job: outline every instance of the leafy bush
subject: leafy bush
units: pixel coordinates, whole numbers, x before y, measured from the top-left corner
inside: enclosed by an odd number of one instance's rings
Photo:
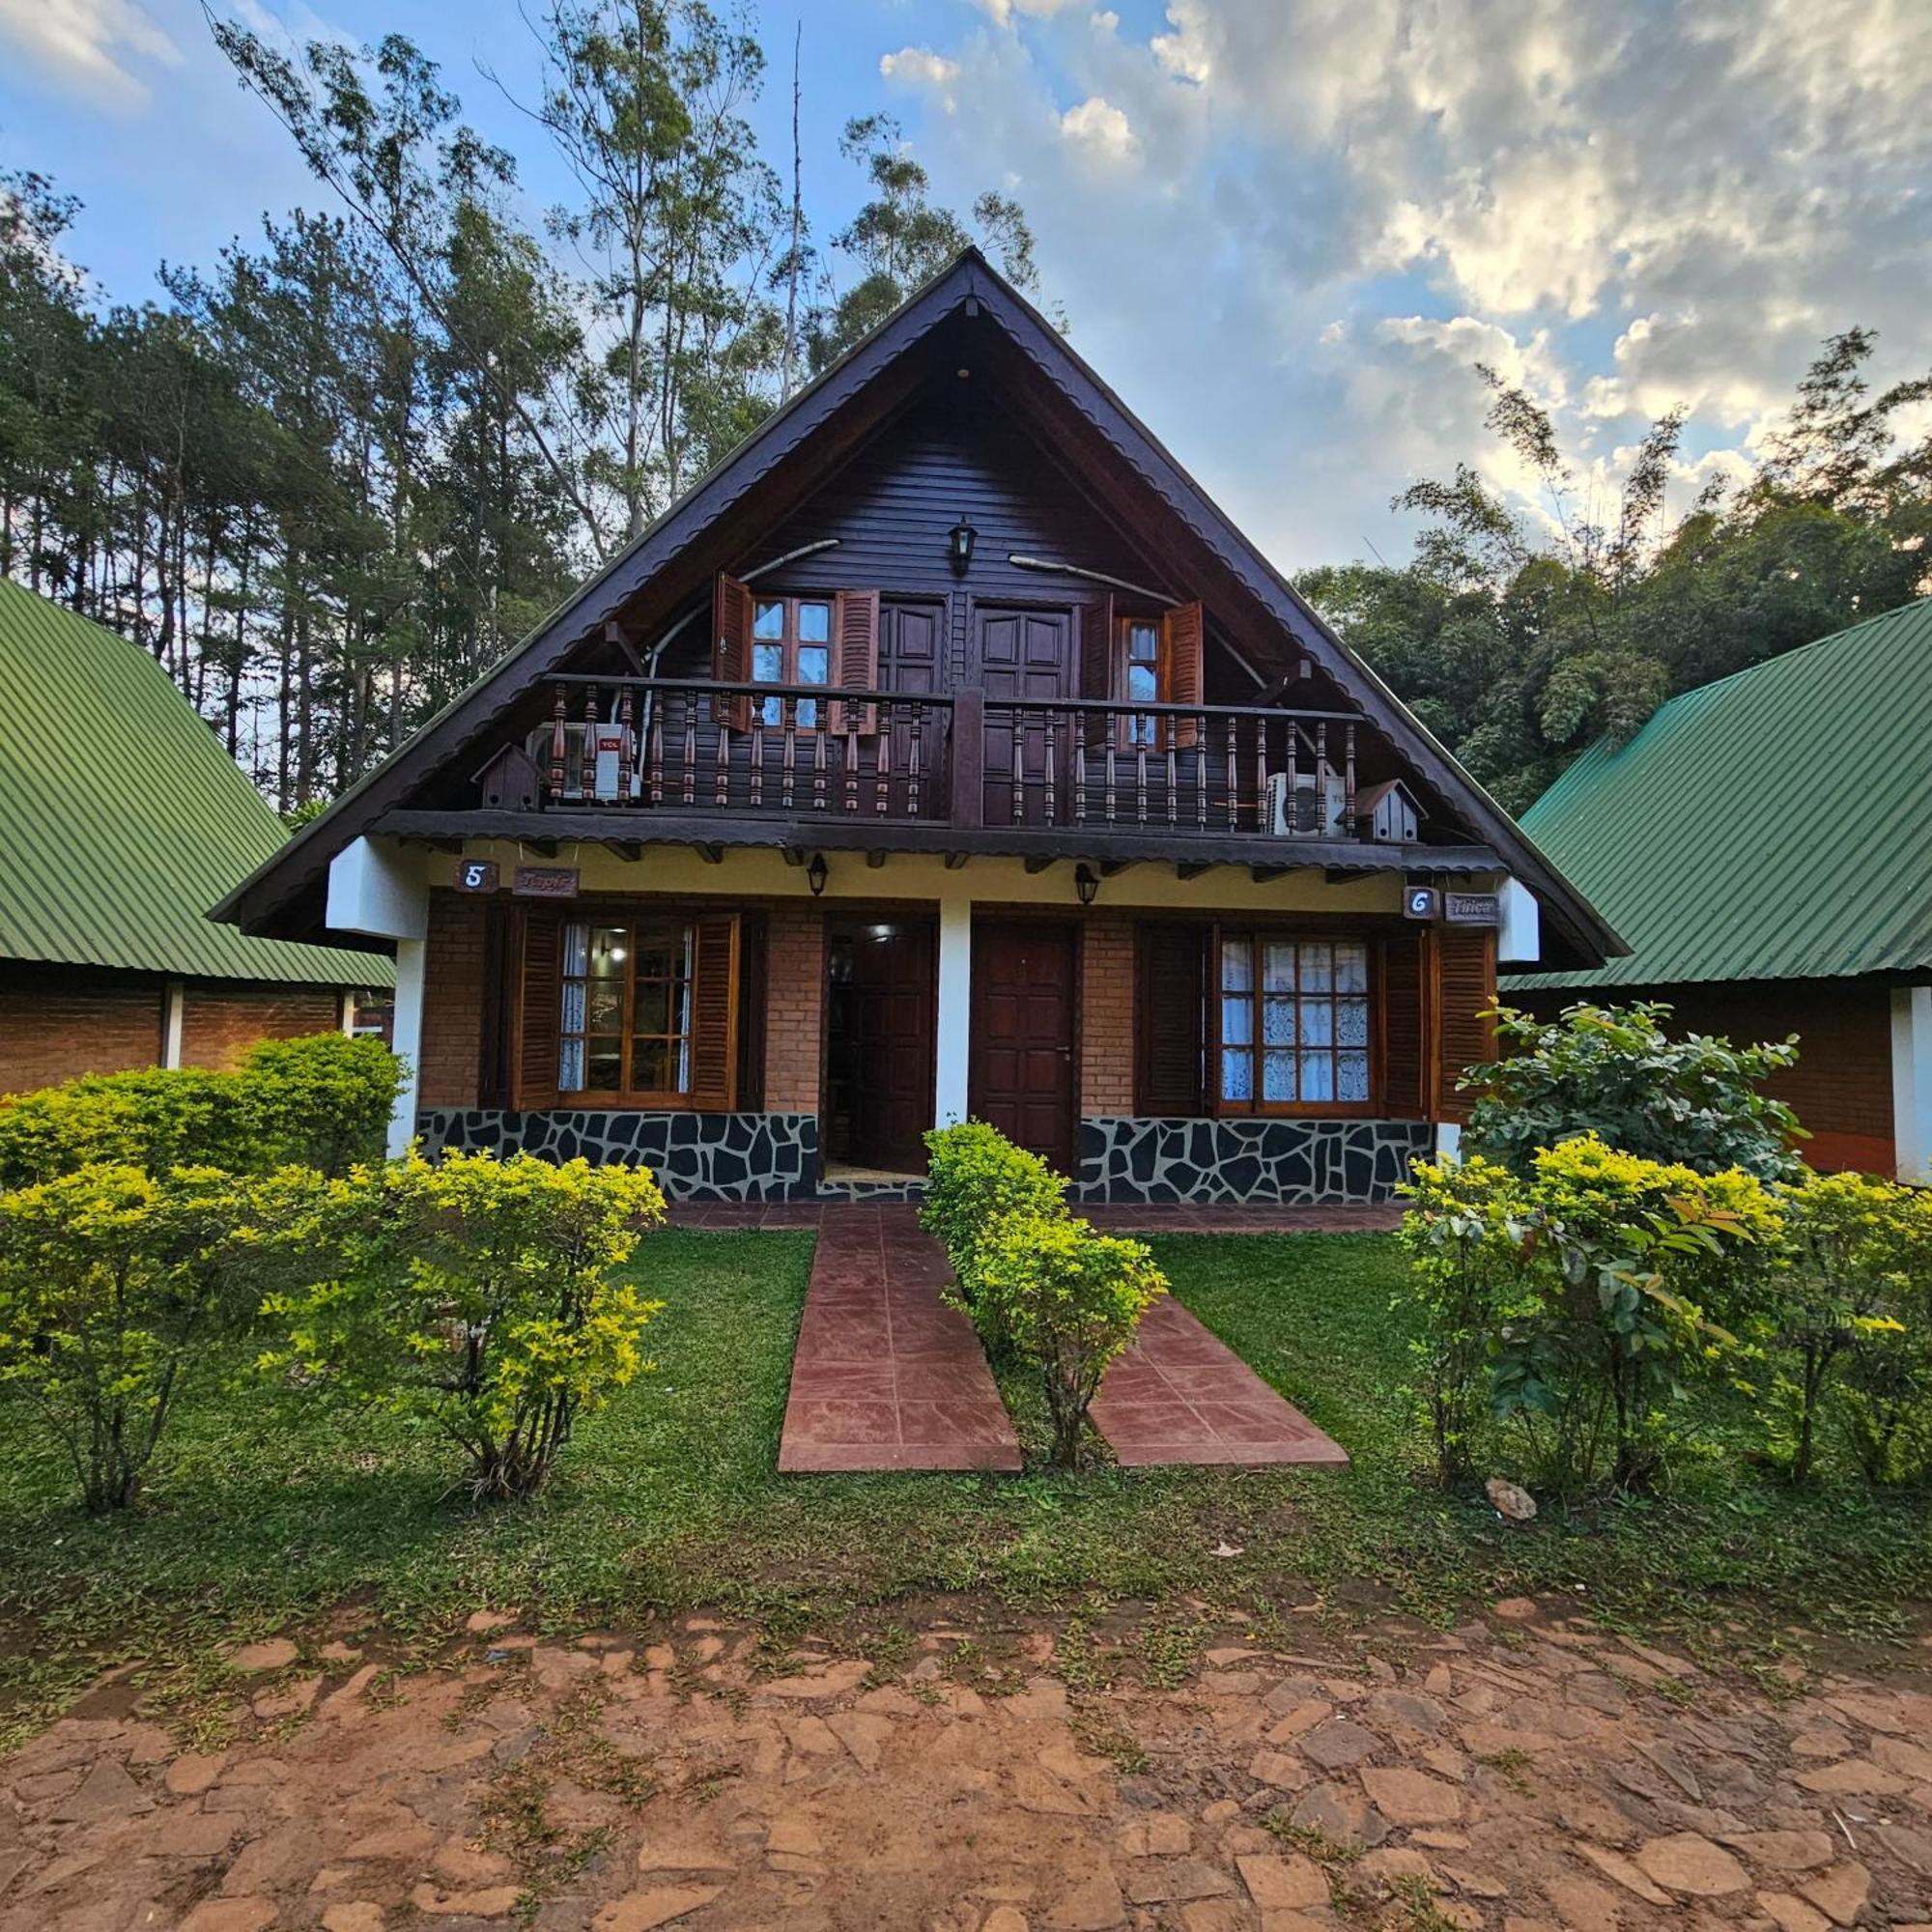
[[[413,1152],[402,1160],[355,1169],[345,1179],[309,1179],[305,1208],[288,1218],[281,1245],[298,1277],[267,1298],[264,1312],[286,1322],[288,1343],[263,1356],[263,1367],[315,1378],[345,1396],[426,1420],[467,1452],[473,1497],[523,1497],[542,1487],[579,1414],[600,1406],[646,1367],[638,1346],[644,1326],[662,1307],[614,1276],[646,1228],[663,1220],[664,1199],[647,1170],[573,1161],[557,1166],[529,1155],[450,1154],[435,1165]]]
[[[1059,1467],[1079,1467],[1085,1418],[1107,1366],[1129,1345],[1144,1313],[1168,1288],[1148,1248],[1139,1242],[1097,1235],[1088,1222],[1061,1211],[1051,1214],[1021,1211],[1003,1214],[976,1236],[976,1286],[968,1313],[1003,1337],[1020,1358],[1039,1367],[1052,1423],[1052,1456]]]
[[[185,1382],[201,1368],[213,1347],[245,1329],[255,1313],[258,1248],[249,1221],[249,1203],[231,1176],[210,1167],[176,1167],[156,1177],[127,1164],[97,1164],[0,1196],[0,1389],[17,1397],[58,1439],[72,1464],[87,1511],[95,1515],[131,1505]]]
[[[997,1224],[1007,1215],[1021,1214],[1050,1217],[1063,1211],[1067,1182],[1037,1155],[1012,1144],[987,1123],[970,1121],[924,1134],[929,1156],[928,1175],[920,1218],[922,1227],[945,1246],[956,1277],[956,1301],[973,1318],[989,1349],[1004,1350],[1009,1343],[992,1317],[980,1320],[979,1283],[981,1248]]]
[[[1932,1461],[1932,1194],[1856,1175],[1810,1175],[1784,1194],[1788,1230],[1786,1264],[1773,1281],[1764,1324],[1777,1369],[1771,1390],[1778,1412],[1790,1418],[1783,1444],[1793,1480],[1803,1482],[1813,1472],[1819,1419],[1835,1409],[1852,1452],[1869,1480],[1879,1484],[1922,1474]]]
[[[269,1168],[293,1163],[315,1167],[327,1176],[345,1174],[355,1163],[380,1160],[402,1078],[402,1062],[380,1039],[333,1034],[258,1042],[247,1054],[236,1078],[242,1087],[242,1115],[261,1164]]]
[[[1763,1094],[1760,1082],[1797,1060],[1797,1041],[1745,1046],[1702,1034],[1672,1037],[1663,1029],[1672,1009],[1666,1003],[1639,1002],[1624,1007],[1572,1006],[1553,1023],[1503,1006],[1497,1009],[1503,1058],[1467,1070],[1461,1084],[1478,1093],[1463,1145],[1528,1176],[1540,1151],[1587,1134],[1648,1160],[1681,1164],[1708,1176],[1736,1167],[1766,1181],[1793,1178],[1801,1168],[1789,1143],[1803,1131],[1792,1109]]]
[[[1736,1170],[1713,1176],[1644,1160],[1585,1136],[1538,1152],[1527,1179],[1478,1153],[1462,1162],[1417,1165],[1403,1237],[1413,1259],[1412,1289],[1424,1316],[1423,1378],[1444,1481],[1464,1480],[1477,1451],[1500,1433],[1515,1440],[1540,1486],[1574,1494],[1604,1483],[1628,1492],[1653,1490],[1663,1472],[1666,1416],[1691,1377],[1739,1345],[1713,1316],[1747,1299],[1749,1272],[1740,1256],[1752,1246],[1775,1247],[1780,1225],[1778,1206],[1754,1177]]]
[[[157,1175],[183,1164],[208,1165],[236,1173],[265,1173],[287,1163],[311,1164],[332,1174],[344,1172],[353,1159],[378,1157],[401,1078],[401,1063],[378,1040],[326,1035],[257,1044],[237,1072],[152,1068],[103,1076],[87,1076],[19,1097],[0,1108],[0,1186],[22,1186],[102,1163],[130,1165]]]

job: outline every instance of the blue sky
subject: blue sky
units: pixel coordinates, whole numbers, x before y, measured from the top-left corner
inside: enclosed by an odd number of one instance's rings
[[[1822,337],[1859,321],[1880,328],[1882,379],[1931,366],[1932,8],[1922,0],[766,0],[757,21],[774,71],[755,117],[774,161],[788,154],[790,40],[802,17],[807,203],[821,240],[851,206],[855,182],[834,144],[848,115],[887,106],[955,206],[990,185],[1016,193],[1035,222],[1045,293],[1066,310],[1076,345],[1284,566],[1406,551],[1408,532],[1387,502],[1409,480],[1477,459],[1499,488],[1528,485],[1482,432],[1478,358],[1529,385],[1555,412],[1585,505],[1606,506],[1647,416],[1681,401],[1692,411],[1677,502],[1716,472],[1740,472]],[[240,92],[212,45],[198,0],[0,0],[0,165],[39,167],[87,202],[71,251],[117,298],[149,295],[159,259],[201,264],[270,212],[322,199],[264,109]],[[284,38],[408,32],[441,65],[472,121],[520,155],[533,216],[563,186],[531,128],[476,70],[481,63],[528,93],[535,48],[512,0],[215,0]]]

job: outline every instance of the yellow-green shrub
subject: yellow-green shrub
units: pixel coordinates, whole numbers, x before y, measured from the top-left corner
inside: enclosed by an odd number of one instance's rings
[[[1143,1315],[1169,1287],[1145,1244],[1098,1235],[1087,1221],[1061,1212],[1011,1212],[993,1221],[978,1237],[974,1298],[969,1310],[976,1321],[993,1326],[1019,1358],[1039,1367],[1052,1423],[1054,1462],[1065,1468],[1079,1466],[1085,1417],[1107,1366],[1130,1344]]]
[[[232,1175],[208,1167],[175,1167],[156,1176],[126,1164],[94,1164],[0,1196],[0,1393],[58,1440],[71,1463],[90,1514],[128,1507],[134,1499],[178,1398],[221,1344],[245,1329],[255,1314],[260,1252],[252,1223],[254,1204]]]
[[[544,1483],[579,1414],[599,1407],[647,1367],[639,1346],[643,1328],[662,1306],[617,1276],[644,1229],[663,1220],[665,1201],[648,1170],[572,1161],[557,1166],[526,1154],[450,1154],[435,1165],[413,1154],[332,1180],[311,1178],[297,1210],[285,1216],[281,1246],[295,1278],[269,1297],[264,1312],[284,1326],[288,1340],[262,1358],[269,1371],[298,1371],[347,1397],[424,1419],[466,1451],[474,1496],[527,1496]]]
[[[992,1320],[980,1320],[979,1285],[980,1251],[990,1230],[1004,1217],[1018,1213],[1051,1216],[1063,1211],[1067,1182],[1036,1154],[1017,1147],[985,1122],[970,1121],[924,1134],[930,1163],[920,1216],[922,1226],[945,1246],[955,1275],[957,1300],[974,1318],[988,1348],[1003,1349],[1007,1341]]]

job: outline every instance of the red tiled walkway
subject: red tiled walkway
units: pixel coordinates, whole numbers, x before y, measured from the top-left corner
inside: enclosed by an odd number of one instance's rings
[[[933,1469],[1020,1469],[1020,1448],[977,1338],[965,1318],[942,1304],[939,1291],[951,1274],[941,1248],[919,1229],[911,1207],[828,1204],[817,1215],[820,1232],[798,1340],[778,1464],[785,1472]]]
[[[1170,1294],[1156,1301],[1144,1318],[1135,1344],[1110,1367],[1091,1412],[1122,1465],[1204,1464],[1348,1463],[1348,1453],[1281,1397]]]

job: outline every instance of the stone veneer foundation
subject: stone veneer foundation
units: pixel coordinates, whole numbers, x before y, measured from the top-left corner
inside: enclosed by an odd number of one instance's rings
[[[582,1156],[596,1164],[642,1164],[651,1168],[668,1201],[775,1201],[818,1196],[818,1117],[812,1113],[564,1110],[521,1112],[467,1109],[423,1111],[418,1126],[427,1150],[525,1151],[560,1161]]]
[[[1077,1194],[1083,1200],[1119,1203],[1312,1206],[1388,1201],[1414,1158],[1433,1151],[1435,1129],[1421,1122],[1219,1119],[1146,1117],[1090,1117],[1081,1122]]]
[[[1412,1122],[1091,1117],[1082,1120],[1075,1199],[1094,1203],[1309,1206],[1386,1202],[1414,1158],[1433,1151],[1435,1127]],[[428,1151],[525,1151],[551,1158],[649,1165],[671,1201],[707,1202],[840,1199],[885,1202],[918,1198],[918,1189],[898,1182],[820,1181],[817,1115],[810,1113],[728,1113],[563,1110],[521,1113],[487,1109],[431,1110],[419,1115],[419,1129]]]

